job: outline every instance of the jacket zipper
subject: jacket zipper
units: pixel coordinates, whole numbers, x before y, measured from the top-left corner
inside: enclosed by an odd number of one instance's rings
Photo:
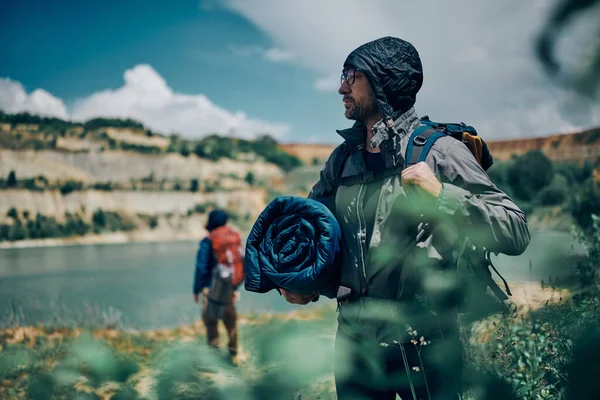
[[[361,279],[361,295],[365,297],[367,290],[367,285],[366,266],[364,260],[364,250],[363,246],[366,241],[366,232],[363,232],[363,222],[364,218],[363,201],[363,192],[364,184],[359,185],[359,190],[357,198],[357,213],[358,227],[357,238],[359,250],[359,257],[362,268]]]

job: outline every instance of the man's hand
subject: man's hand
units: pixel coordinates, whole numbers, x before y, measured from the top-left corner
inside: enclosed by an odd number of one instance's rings
[[[238,290],[235,290],[233,293],[233,297],[234,303],[239,302],[240,298],[240,294]]]
[[[199,296],[198,294],[194,294],[194,301],[197,305],[199,302]]]
[[[282,288],[278,290],[280,290],[283,296],[289,303],[301,305],[305,305],[312,301],[319,293],[307,294],[297,294],[286,290]]]
[[[428,194],[436,198],[438,197],[442,189],[442,185],[428,165],[424,162],[420,162],[403,170],[401,176],[402,185],[408,186],[412,185],[418,187]]]

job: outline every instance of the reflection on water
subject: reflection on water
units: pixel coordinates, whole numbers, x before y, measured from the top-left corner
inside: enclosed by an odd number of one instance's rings
[[[192,283],[197,242],[164,242],[114,245],[97,245],[45,248],[0,250],[0,324],[35,324],[41,322],[65,323],[72,321],[100,322],[112,324],[122,320],[124,327],[147,328],[171,326],[199,319],[199,309],[192,299]],[[572,271],[572,262],[568,259],[576,250],[581,252],[580,246],[573,246],[574,241],[569,234],[553,232],[536,233],[528,250],[520,257],[501,256],[494,258],[498,270],[508,279],[514,281],[547,280],[548,275],[555,277]],[[282,312],[302,308],[286,303],[276,291],[261,295],[244,291],[238,307],[239,313],[258,312]],[[330,300],[325,299],[308,306],[314,306]]]

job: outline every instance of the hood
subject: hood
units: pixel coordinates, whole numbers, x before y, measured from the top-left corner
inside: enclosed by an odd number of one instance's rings
[[[422,85],[423,79],[422,65],[418,52],[412,44],[404,40],[388,36],[363,44],[349,54],[344,63],[344,69],[353,68],[363,73],[368,79],[375,95],[381,113],[384,119],[391,117],[395,120],[405,113],[415,104],[416,96]]]
[[[223,226],[227,223],[228,217],[225,211],[216,209],[209,213],[208,220],[206,226],[206,228],[209,232],[221,226]]]

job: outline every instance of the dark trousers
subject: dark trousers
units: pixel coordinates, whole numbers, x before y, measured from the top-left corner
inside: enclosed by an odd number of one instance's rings
[[[226,308],[222,319],[228,335],[228,349],[231,355],[237,354],[238,339],[237,324],[237,316],[233,300],[231,302]],[[208,294],[203,294],[202,306],[202,314],[203,320],[206,330],[207,340],[209,345],[218,348],[220,344],[218,328],[219,319],[208,318],[206,314],[206,308],[208,304]]]
[[[338,329],[335,344],[335,381],[338,400],[395,400],[397,394],[404,400],[420,399],[418,400],[459,399],[460,390],[459,382],[462,366],[462,353],[459,338],[432,339],[430,344],[422,345],[419,337],[413,338],[405,334],[403,338],[408,341],[401,346],[394,343],[381,344],[373,340],[358,340],[347,335]],[[417,344],[408,340],[416,340]]]

